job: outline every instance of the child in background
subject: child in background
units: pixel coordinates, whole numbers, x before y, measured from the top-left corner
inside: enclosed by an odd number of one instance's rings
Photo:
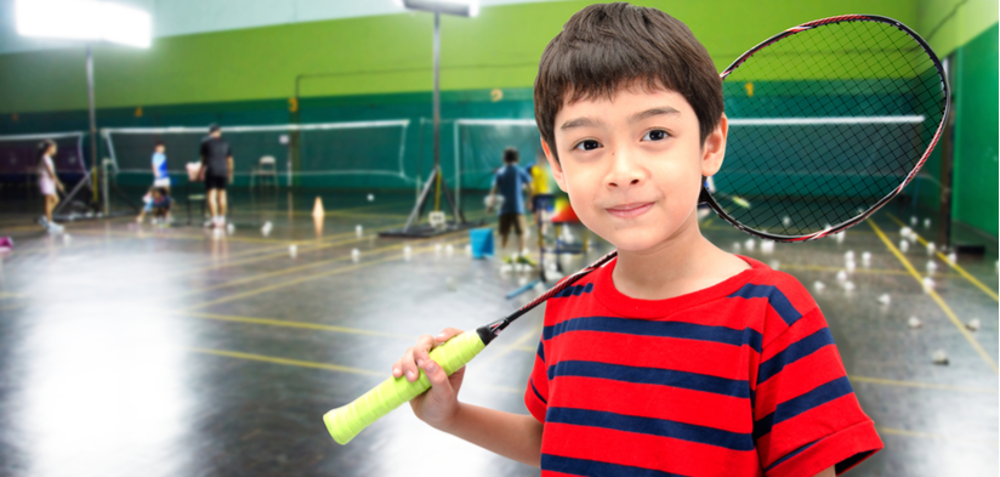
[[[518,247],[516,252],[505,261],[534,264],[527,256],[526,241],[526,224],[524,216],[524,191],[532,181],[531,176],[517,165],[519,161],[519,153],[516,148],[508,147],[503,151],[503,158],[504,166],[496,172],[490,196],[495,197],[498,191],[503,199],[499,208],[499,230],[501,237],[501,248],[506,249],[511,228],[513,228],[517,236]],[[487,214],[491,213],[495,204],[491,202],[487,209]]]
[[[535,222],[539,224],[539,233],[540,237],[546,233],[547,224],[542,214],[551,213],[554,209],[555,198],[553,194],[552,175],[550,167],[543,151],[539,150],[537,154],[536,163],[529,168],[529,172],[531,176],[531,194],[529,202],[529,208],[534,216]]]
[[[154,225],[162,220],[165,224],[167,222],[172,204],[172,200],[169,195],[169,189],[161,187],[149,187],[149,189],[143,197],[144,206],[136,220],[137,223],[142,223],[146,214],[150,212]]]
[[[450,327],[435,337],[425,335],[392,366],[392,375],[414,381],[425,372],[432,389],[410,402],[416,416],[432,426],[520,462],[541,467],[543,477],[571,475],[823,476],[841,474],[883,448],[872,421],[859,406],[822,311],[797,279],[750,258],[731,255],[702,236],[696,214],[702,183],[722,168],[728,131],[721,81],[712,58],[683,23],[655,9],[616,3],[590,5],[573,16],[542,54],[534,91],[536,120],[556,183],[568,194],[575,213],[588,228],[618,248],[618,257],[577,281],[572,292],[546,302],[544,328],[524,396],[529,415],[507,413],[458,401],[465,368],[448,377],[427,352],[461,332]]]
[[[151,158],[151,162],[154,179],[154,187],[164,188],[168,194],[171,182],[167,164],[167,158],[165,152],[165,145],[162,141],[158,141],[155,145],[153,154]]]
[[[56,173],[53,158],[59,149],[53,140],[44,140],[38,145],[36,157],[38,164],[38,182],[40,191],[44,198],[45,216],[39,218],[39,223],[50,232],[63,232],[63,227],[53,221],[52,214],[59,201],[57,190],[64,193],[64,187]]]

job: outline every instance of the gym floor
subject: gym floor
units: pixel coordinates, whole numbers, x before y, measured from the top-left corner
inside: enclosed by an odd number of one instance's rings
[[[472,260],[466,253],[468,232],[424,240],[380,239],[377,231],[403,225],[413,196],[381,194],[369,203],[364,194],[323,194],[326,215],[319,228],[312,218],[312,197],[281,195],[237,201],[233,233],[214,233],[199,227],[138,225],[130,217],[67,223],[65,236],[42,233],[31,212],[0,214],[0,236],[14,236],[16,247],[0,263],[0,476],[263,476],[320,475],[343,476],[532,476],[537,470],[496,456],[420,423],[408,409],[397,410],[343,447],[334,443],[323,426],[321,414],[356,397],[389,375],[390,364],[420,335],[451,326],[468,330],[500,317],[534,296],[532,291],[508,302],[504,295],[530,279],[522,273],[500,273],[500,260]],[[875,421],[886,448],[849,474],[856,476],[994,476],[998,474],[998,320],[997,241],[956,228],[958,240],[987,243],[986,257],[962,256],[952,265],[941,255],[929,256],[919,240],[899,252],[901,222],[918,215],[920,241],[936,238],[936,229],[922,227],[925,216],[892,203],[870,220],[849,230],[841,244],[833,238],[804,244],[777,244],[772,254],[746,248],[746,237],[711,214],[701,222],[705,235],[721,246],[778,266],[807,285],[824,311],[862,407]],[[471,364],[461,394],[463,400],[513,412],[526,412],[521,398],[541,328],[541,309],[523,317]],[[587,256],[567,257],[566,270],[575,270],[610,249],[600,241]],[[848,251],[856,253],[857,268],[848,278],[854,289],[837,282]],[[922,288],[928,260],[936,264],[931,292]],[[946,351],[948,365],[933,364],[932,353]],[[260,229],[267,220],[275,226],[266,238]],[[907,325],[911,315],[922,320],[919,329]],[[982,324],[976,332],[965,327],[974,318]],[[473,209],[468,215],[479,220],[485,212]],[[871,252],[870,265],[862,263],[862,252]]]

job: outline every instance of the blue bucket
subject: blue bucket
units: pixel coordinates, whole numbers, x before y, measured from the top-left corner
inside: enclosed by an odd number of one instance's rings
[[[494,256],[494,236],[492,228],[479,228],[470,230],[470,242],[472,253],[472,257],[476,259],[482,259],[488,256]]]

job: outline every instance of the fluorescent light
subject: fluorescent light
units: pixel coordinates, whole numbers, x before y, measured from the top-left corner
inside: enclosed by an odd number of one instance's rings
[[[428,11],[461,16],[476,16],[479,12],[479,0],[403,0],[404,5],[407,9]]]
[[[20,35],[32,37],[84,40],[100,40],[142,48],[147,48],[151,45],[152,29],[151,17],[147,12],[124,5],[108,2],[89,0],[17,0],[15,7],[17,30]]]

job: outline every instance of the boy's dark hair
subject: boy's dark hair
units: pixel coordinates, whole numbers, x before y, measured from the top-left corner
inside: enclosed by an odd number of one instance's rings
[[[166,188],[162,187],[155,187],[152,191],[158,193],[163,197],[169,197],[169,194]]]
[[[514,147],[507,147],[503,153],[503,160],[505,164],[511,164],[519,162],[519,151]]]
[[[165,143],[161,140],[157,140],[154,144],[154,149],[163,146],[165,146]]]
[[[211,123],[209,126],[209,134],[214,133],[218,131],[221,131],[221,127],[216,123]]]
[[[573,102],[603,96],[610,97],[622,87],[666,88],[682,94],[697,114],[702,143],[718,124],[724,109],[720,77],[709,54],[684,23],[658,10],[620,2],[588,6],[572,16],[560,32],[548,45],[542,55],[534,89],[535,117],[541,136],[557,159],[554,134],[556,116],[566,100]]]

